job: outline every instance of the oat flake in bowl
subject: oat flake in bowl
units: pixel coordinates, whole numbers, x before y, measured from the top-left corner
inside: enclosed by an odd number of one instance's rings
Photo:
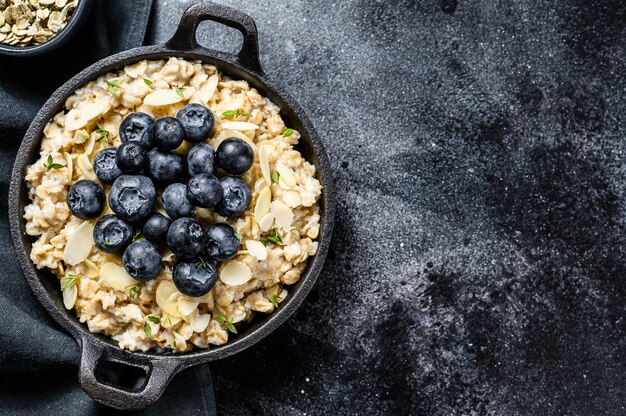
[[[124,349],[146,351],[154,347],[169,348],[179,351],[224,344],[238,323],[252,319],[255,312],[271,313],[287,294],[286,286],[297,282],[305,268],[308,258],[316,253],[320,219],[318,201],[322,191],[314,166],[304,160],[294,147],[300,137],[298,132],[286,127],[279,113],[279,108],[244,82],[223,77],[214,66],[175,58],[169,60],[143,61],[102,76],[82,87],[67,99],[64,111],[56,115],[45,128],[39,159],[28,168],[26,178],[31,202],[25,209],[26,233],[38,239],[32,244],[31,259],[37,267],[50,269],[59,279],[66,308],[74,308],[80,321],[86,323],[90,331],[109,335]],[[232,219],[221,218],[211,210],[197,208],[194,217],[206,226],[218,222],[230,223],[242,240],[237,257],[218,265],[218,280],[211,292],[200,298],[187,297],[178,292],[172,282],[172,268],[177,258],[165,247],[161,247],[163,269],[155,280],[144,282],[135,281],[124,270],[120,255],[105,253],[93,244],[92,230],[95,220],[84,221],[71,215],[66,202],[66,195],[71,185],[81,179],[97,180],[92,167],[93,159],[102,149],[120,144],[118,133],[122,119],[134,111],[140,111],[158,118],[174,116],[185,104],[198,103],[210,107],[216,119],[216,126],[208,143],[214,148],[228,137],[240,138],[252,146],[255,156],[253,166],[242,176],[252,191],[252,202],[243,215]],[[185,154],[192,145],[185,141],[175,152]],[[164,212],[158,202],[155,211]],[[102,215],[111,214],[108,207]]]
[[[69,22],[80,0],[0,0],[0,43],[22,47],[41,44],[49,41],[60,33]]]

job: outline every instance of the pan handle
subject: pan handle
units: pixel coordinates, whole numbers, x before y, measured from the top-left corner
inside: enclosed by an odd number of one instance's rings
[[[250,70],[262,73],[262,69],[259,59],[258,32],[255,24],[252,18],[246,14],[235,9],[221,5],[209,2],[199,2],[189,7],[184,13],[177,29],[173,37],[165,45],[173,50],[189,51],[202,47],[197,43],[196,36],[197,28],[200,23],[207,20],[214,21],[239,30],[243,36],[243,44],[241,49],[235,58],[238,62]]]
[[[157,357],[148,359],[143,357],[138,357],[104,343],[93,336],[84,336],[81,341],[82,349],[79,376],[81,386],[89,396],[101,403],[120,410],[134,410],[143,408],[157,401],[171,380],[184,366],[167,357]],[[99,378],[99,370],[105,363],[113,363],[124,366],[138,368],[146,372],[146,379],[142,386],[137,389],[132,389],[111,384]]]

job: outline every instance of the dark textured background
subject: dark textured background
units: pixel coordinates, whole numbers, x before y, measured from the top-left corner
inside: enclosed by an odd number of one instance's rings
[[[335,170],[339,201],[338,227],[324,275],[297,315],[267,339],[243,353],[212,365],[220,414],[335,415],[626,415],[626,179],[625,141],[626,121],[626,3],[622,1],[559,1],[428,0],[268,1],[223,1],[252,15],[260,29],[262,63],[268,75],[282,82],[307,111],[325,144]],[[155,43],[169,38],[187,2],[158,0],[149,39]],[[239,41],[235,33],[207,23],[200,36],[202,43],[234,51]]]

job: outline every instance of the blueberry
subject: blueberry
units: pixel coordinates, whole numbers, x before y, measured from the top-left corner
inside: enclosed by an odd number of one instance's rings
[[[217,223],[208,228],[205,235],[205,252],[207,256],[216,261],[223,261],[234,257],[238,252],[240,245],[240,241],[235,235],[233,228],[229,225],[224,223]]]
[[[117,147],[110,147],[100,151],[93,162],[95,174],[102,183],[108,184],[112,184],[117,178],[123,174],[123,173],[116,163],[116,155]]]
[[[122,259],[125,268],[129,275],[136,279],[146,281],[154,279],[160,273],[162,266],[162,261],[161,256],[155,245],[146,240],[138,240],[129,245],[124,252]]]
[[[127,222],[114,215],[106,215],[97,222],[94,228],[93,235],[95,244],[102,250],[109,253],[116,253],[121,251],[132,242],[133,235],[133,230],[131,225]]]
[[[210,135],[214,125],[214,117],[211,111],[206,107],[195,103],[193,104],[189,104],[182,108],[177,114],[177,118],[182,125],[185,132],[186,140],[192,142],[197,143],[206,140]]]
[[[215,266],[209,262],[199,261],[197,262],[180,262],[175,265],[173,271],[173,280],[176,287],[181,293],[191,297],[199,297],[205,295],[212,289],[215,284],[217,279]]]
[[[180,180],[184,170],[184,162],[182,156],[175,153],[166,152],[156,149],[152,149],[148,154],[147,173],[152,179],[161,184],[166,185]]]
[[[188,172],[190,176],[194,176],[203,173],[211,175],[215,175],[215,153],[213,149],[210,145],[204,143],[200,143],[191,148],[187,156],[187,160]]]
[[[131,142],[136,142],[142,146],[146,151],[152,148],[153,131],[154,119],[147,114],[140,112],[133,112],[126,117],[122,122],[119,129],[119,135],[122,143]]]
[[[184,139],[185,133],[182,125],[176,118],[170,117],[165,117],[156,121],[153,130],[153,143],[158,148],[165,151],[173,150],[180,146]]]
[[[81,180],[72,185],[67,195],[67,203],[70,210],[74,216],[83,219],[89,219],[98,217],[101,214],[104,207],[106,196],[102,187],[93,181],[89,180]]]
[[[109,207],[122,219],[131,222],[139,221],[147,217],[152,211],[156,203],[156,190],[152,181],[148,177],[140,175],[122,175],[112,184],[109,194]]]
[[[248,207],[251,201],[251,193],[246,182],[240,177],[227,176],[227,177],[222,178],[220,182],[223,190],[223,196],[219,203],[215,206],[215,210],[222,216],[227,217],[235,217],[241,215]]]
[[[136,142],[126,142],[119,146],[116,153],[116,162],[118,167],[125,173],[136,173],[142,170],[145,165],[147,154],[144,148]]]
[[[222,197],[223,191],[219,180],[215,176],[206,174],[200,174],[191,178],[188,183],[186,193],[188,200],[192,202],[195,205],[200,207],[209,208],[214,207],[219,202]]]
[[[167,245],[178,257],[187,259],[196,257],[201,254],[204,247],[204,230],[201,224],[193,218],[177,218],[171,225],[167,234]]]
[[[183,184],[179,183],[175,183],[168,186],[163,192],[162,196],[163,206],[168,215],[172,218],[175,219],[183,217],[191,217],[194,213],[195,209],[192,203],[187,197],[187,187]]]
[[[166,241],[167,232],[172,222],[172,220],[163,215],[159,213],[154,213],[147,219],[143,226],[143,234],[145,238],[155,244],[162,243]]]
[[[238,175],[246,172],[252,166],[254,159],[254,154],[250,145],[239,138],[231,137],[221,142],[216,151],[216,160],[219,167],[228,173]]]

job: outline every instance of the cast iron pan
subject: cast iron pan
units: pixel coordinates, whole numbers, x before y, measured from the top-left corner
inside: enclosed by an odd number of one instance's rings
[[[137,409],[147,406],[159,398],[173,376],[184,368],[229,356],[249,347],[270,333],[286,320],[302,302],[319,275],[330,244],[334,218],[335,204],[331,168],[322,144],[309,121],[298,104],[278,85],[266,77],[261,68],[258,53],[258,40],[256,26],[250,17],[236,10],[211,3],[197,3],[185,11],[175,35],[166,44],[136,48],[108,57],[94,64],[71,79],[56,91],[38,113],[29,128],[18,152],[13,171],[9,197],[9,213],[13,241],[22,270],[35,295],[53,318],[75,338],[82,350],[80,366],[80,382],[84,390],[97,401],[119,409]],[[109,337],[91,333],[76,317],[74,311],[66,311],[63,305],[57,279],[49,272],[36,269],[29,258],[32,240],[24,232],[23,209],[29,201],[24,179],[26,167],[37,159],[43,130],[47,122],[62,109],[66,99],[73,91],[99,76],[143,59],[160,59],[173,56],[202,61],[214,65],[234,78],[246,80],[262,94],[278,105],[287,125],[302,133],[298,149],[308,161],[316,165],[318,177],[324,187],[320,201],[321,215],[321,228],[318,252],[310,261],[307,269],[298,283],[292,287],[287,298],[273,314],[259,318],[225,345],[176,355],[152,351],[144,353],[122,350]],[[205,20],[212,20],[237,29],[243,34],[243,46],[238,55],[206,49],[196,42],[196,31],[199,23]],[[118,366],[139,368],[146,373],[145,383],[137,389],[126,388],[104,381],[99,370],[108,362]]]

